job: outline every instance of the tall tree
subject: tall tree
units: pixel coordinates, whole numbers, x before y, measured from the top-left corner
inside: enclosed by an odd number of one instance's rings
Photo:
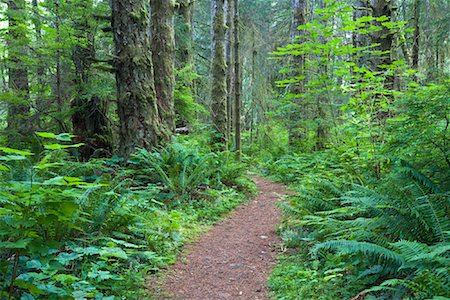
[[[79,148],[82,158],[86,160],[90,158],[97,151],[96,155],[109,155],[112,151],[112,133],[107,115],[109,106],[107,100],[104,96],[96,95],[89,90],[92,74],[92,63],[95,59],[96,55],[96,50],[94,46],[95,39],[94,24],[91,18],[94,4],[92,0],[84,0],[72,2],[74,12],[78,12],[74,24],[74,29],[77,42],[74,47],[72,58],[75,69],[75,82],[77,89],[77,93],[75,98],[71,104],[73,110],[72,119],[73,132],[77,137],[77,142],[82,142],[86,145]]]
[[[25,31],[26,25],[26,0],[9,0],[7,4],[8,30],[7,42],[8,56],[8,75],[9,79],[8,84],[9,91],[14,94],[14,98],[8,106],[8,116],[7,121],[8,125],[7,129],[9,137],[9,143],[14,144],[24,140],[32,131],[32,125],[30,121],[30,108],[28,71],[24,60],[27,54],[28,44],[28,38]]]
[[[212,75],[212,88],[211,92],[212,106],[212,117],[216,132],[214,142],[222,145],[223,148],[226,148],[227,144],[226,134],[227,126],[226,103],[227,99],[226,74],[225,45],[225,36],[226,30],[224,12],[224,0],[212,0],[212,17],[213,15],[212,30],[213,35],[212,42],[212,65],[211,69]]]
[[[232,125],[232,115],[233,85],[233,75],[234,73],[232,51],[233,53],[233,28],[234,30],[233,21],[233,0],[226,0],[226,24],[227,28],[226,35],[226,48],[227,80],[227,105],[227,140],[230,140],[231,131],[233,126]]]
[[[240,159],[241,155],[241,104],[242,82],[242,73],[240,51],[240,39],[239,34],[240,30],[239,5],[239,0],[234,0],[234,56],[235,67],[234,74],[235,75],[234,80],[235,102],[234,107],[235,111],[234,115],[235,131],[235,149],[237,154],[237,158]]]
[[[154,83],[150,37],[148,33],[149,25],[149,9],[147,0],[112,0],[112,26],[114,34],[115,54],[116,81],[118,96],[118,113],[120,121],[120,154],[126,157],[138,147],[149,148],[158,144],[167,137],[161,128],[158,112]]]
[[[181,20],[180,28],[177,33],[176,38],[176,45],[179,55],[177,60],[179,63],[176,68],[182,68],[193,64],[194,60],[193,35],[193,24],[194,4],[194,0],[178,0],[178,14]]]
[[[167,130],[167,135],[172,134],[175,130],[174,92],[175,80],[175,75],[174,71],[175,63],[175,42],[174,23],[175,1],[159,0],[150,0],[152,14],[151,18],[152,38],[152,54],[154,69],[154,76],[155,86],[160,122],[163,127],[161,130]]]
[[[415,0],[414,2],[414,6],[413,10],[414,10],[413,16],[414,20],[414,32],[413,36],[412,53],[412,68],[417,69],[418,69],[419,65],[419,60],[420,38],[420,25],[419,21],[420,15],[420,2],[419,0]]]
[[[293,145],[301,139],[306,134],[302,134],[303,129],[301,128],[300,121],[305,118],[306,112],[306,106],[301,104],[301,94],[304,90],[304,83],[302,78],[299,81],[291,85],[290,92],[293,96],[293,107],[290,113],[290,123],[288,127],[290,145]],[[306,0],[292,0],[292,12],[293,10],[292,18],[291,37],[294,42],[298,44],[303,42],[302,35],[305,33],[298,27],[306,24],[307,2]],[[305,58],[304,54],[297,54],[292,57],[293,69],[293,76],[301,77],[304,76],[304,64]]]

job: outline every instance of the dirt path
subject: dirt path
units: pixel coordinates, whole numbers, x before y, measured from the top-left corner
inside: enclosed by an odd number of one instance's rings
[[[167,277],[163,288],[167,296],[162,297],[159,299],[195,299],[202,300],[225,299],[268,299],[266,285],[267,277],[276,261],[276,250],[275,245],[280,242],[275,233],[276,225],[279,220],[279,211],[274,204],[278,199],[286,193],[284,187],[261,178],[254,178],[260,194],[254,199],[238,208],[229,218],[218,224],[189,249],[189,254],[174,265]]]

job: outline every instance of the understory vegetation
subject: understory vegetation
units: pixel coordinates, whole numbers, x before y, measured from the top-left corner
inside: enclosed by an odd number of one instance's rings
[[[450,173],[448,137],[449,111],[449,81],[442,85],[423,87],[398,99],[394,117],[385,126],[384,143],[373,153],[371,140],[358,137],[354,139],[346,139],[331,149],[311,154],[287,154],[273,158],[260,166],[271,178],[288,183],[295,194],[282,204],[285,217],[280,231],[286,250],[271,277],[269,284],[276,299],[450,299]]]
[[[288,184],[295,193],[280,205],[285,215],[279,232],[283,239],[281,260],[268,280],[273,299],[436,299],[450,298],[450,0],[36,0],[0,0],[0,299],[145,299],[148,277],[171,265],[183,243],[193,239],[252,195],[256,189],[247,172],[251,170]]]
[[[39,132],[35,135],[39,141],[40,151],[33,152],[1,147],[0,177],[2,188],[0,195],[0,266],[1,298],[38,299],[137,299],[145,296],[145,281],[148,275],[155,272],[173,262],[178,249],[188,239],[193,238],[245,199],[254,191],[253,182],[244,175],[243,165],[235,161],[229,153],[212,153],[192,138],[189,143],[181,139],[153,152],[140,149],[127,161],[115,157],[108,159],[95,159],[88,162],[77,162],[71,154],[80,146],[71,142],[71,135]]]

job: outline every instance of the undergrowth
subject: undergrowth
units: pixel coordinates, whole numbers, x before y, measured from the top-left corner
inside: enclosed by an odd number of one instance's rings
[[[69,134],[37,133],[45,150],[40,153],[0,147],[0,177],[2,188],[0,195],[0,298],[21,299],[141,299],[148,296],[144,288],[147,275],[156,272],[173,262],[180,246],[207,225],[211,224],[247,198],[246,193],[254,192],[254,185],[244,174],[244,166],[234,161],[228,153],[207,154],[208,149],[199,149],[193,141],[183,140],[175,141],[164,148],[151,152],[139,149],[128,162],[117,158],[77,162],[69,152],[81,145],[73,145]]]
[[[450,193],[449,184],[450,164],[448,159],[449,101],[448,85],[424,87],[396,100],[396,117],[388,121],[384,128],[383,145],[374,139],[345,139],[343,143],[334,145],[333,149],[312,153],[286,153],[258,163],[260,170],[274,179],[288,183],[295,194],[281,205],[284,212],[284,220],[280,229],[286,251],[270,277],[269,285],[274,299],[450,299]],[[347,127],[342,130],[353,130]]]

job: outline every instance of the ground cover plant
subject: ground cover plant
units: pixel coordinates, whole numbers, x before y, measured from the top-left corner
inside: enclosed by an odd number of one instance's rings
[[[246,195],[226,186],[229,182],[219,169],[232,168],[236,178],[245,176],[241,167],[234,162],[227,164],[226,153],[206,156],[208,163],[201,166],[197,162],[205,160],[186,142],[182,144],[175,143],[152,153],[142,150],[130,159],[131,167],[125,167],[116,159],[101,159],[83,163],[75,162],[68,152],[80,146],[72,144],[70,135],[38,132],[37,136],[42,139],[44,150],[38,153],[1,147],[2,155],[1,176],[3,189],[0,195],[1,229],[1,266],[2,298],[41,299],[111,299],[118,298],[136,299],[145,295],[143,287],[147,275],[173,262],[178,249],[189,238],[246,199]],[[251,192],[252,182],[246,181],[246,186],[240,186],[241,191]],[[197,172],[198,168],[206,168],[209,172]],[[170,170],[166,173],[161,170],[161,165]]]

